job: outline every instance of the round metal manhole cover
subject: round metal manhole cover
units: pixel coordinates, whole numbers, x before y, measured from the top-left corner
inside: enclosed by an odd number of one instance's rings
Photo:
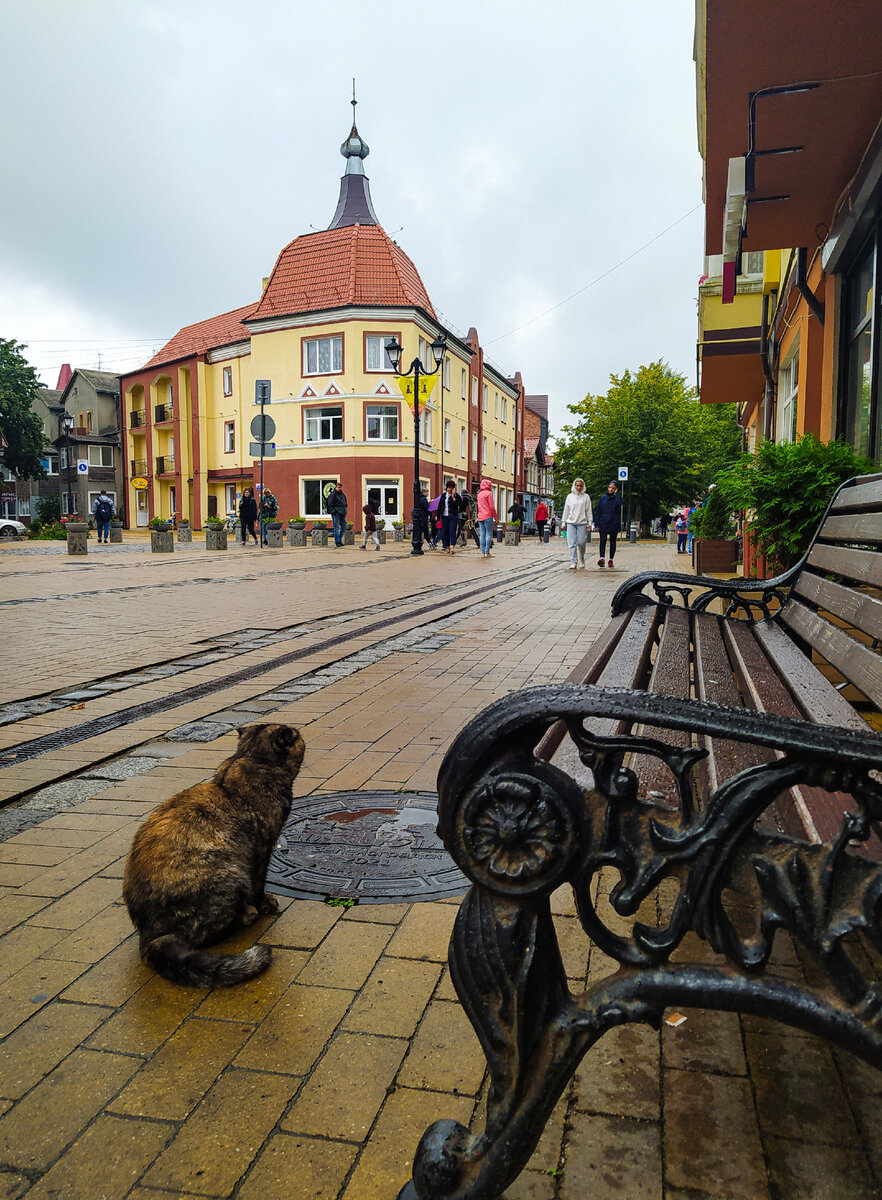
[[[296,800],[272,856],[267,878],[270,890],[299,898],[340,897],[371,903],[427,900],[465,892],[469,883],[454,864],[436,833],[438,796],[433,793],[370,792],[323,794]]]

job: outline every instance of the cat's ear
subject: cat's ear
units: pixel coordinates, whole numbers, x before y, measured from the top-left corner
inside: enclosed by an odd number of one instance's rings
[[[272,745],[274,750],[281,756],[285,756],[296,741],[295,731],[289,727],[280,725],[275,728],[272,735]]]

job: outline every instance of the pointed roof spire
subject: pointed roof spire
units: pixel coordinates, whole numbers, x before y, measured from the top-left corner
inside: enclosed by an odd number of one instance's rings
[[[372,203],[368,179],[364,171],[363,161],[370,152],[367,144],[359,135],[354,114],[357,103],[355,95],[355,82],[353,78],[353,122],[349,137],[341,144],[340,151],[347,161],[341,185],[337,208],[328,229],[334,229],[356,224],[379,225]]]

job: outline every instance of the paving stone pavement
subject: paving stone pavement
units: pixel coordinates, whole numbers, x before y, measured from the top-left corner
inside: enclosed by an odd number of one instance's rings
[[[246,719],[283,720],[303,729],[308,752],[295,797],[347,791],[434,791],[438,766],[453,736],[472,715],[510,690],[561,679],[607,622],[611,593],[628,572],[686,563],[661,543],[622,547],[617,571],[568,572],[564,544],[498,547],[488,562],[473,552],[411,560],[407,543],[372,555],[307,548],[210,554],[196,544],[152,557],[143,539],[127,535],[127,544],[69,560],[61,546],[0,545],[3,705],[0,730],[0,1077],[0,1196],[94,1200],[236,1197],[242,1200],[383,1200],[397,1196],[424,1128],[442,1116],[479,1124],[487,1086],[479,1045],[452,989],[445,956],[458,899],[332,907],[318,900],[281,899],[281,912],[230,940],[234,948],[258,939],[275,950],[268,973],[236,988],[207,992],[172,986],[141,965],[120,891],[124,857],[138,823],[158,801],[214,772]],[[589,1053],[552,1115],[527,1170],[505,1195],[511,1200],[804,1200],[861,1200],[882,1195],[882,1076],[812,1037],[756,1019],[688,1010],[686,1023],[657,1032],[637,1025],[612,1031]],[[561,889],[553,904],[564,961],[575,990],[610,967],[580,929],[570,894]],[[779,946],[775,970],[794,979],[804,972],[792,946]]]

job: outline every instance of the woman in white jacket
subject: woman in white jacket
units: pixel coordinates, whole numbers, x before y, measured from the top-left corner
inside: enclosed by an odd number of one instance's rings
[[[588,532],[593,522],[592,506],[583,479],[578,478],[573,481],[572,489],[565,502],[560,522],[566,527],[567,541],[571,560],[570,569],[584,568]]]

